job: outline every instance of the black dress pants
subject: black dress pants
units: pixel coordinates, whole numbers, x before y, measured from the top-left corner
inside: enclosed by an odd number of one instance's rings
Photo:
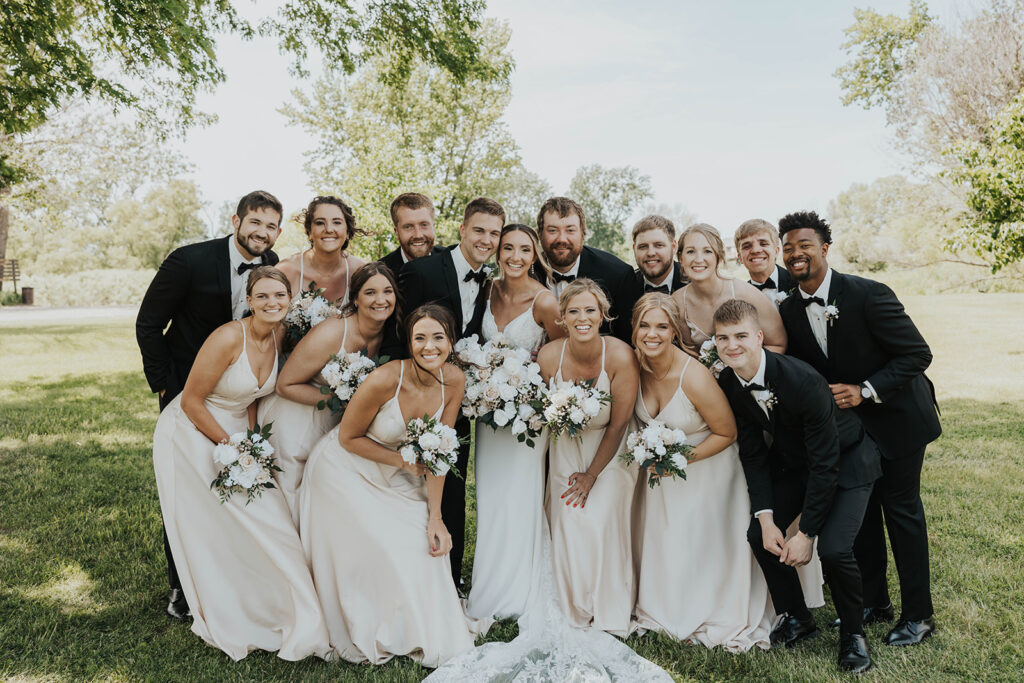
[[[445,525],[452,538],[453,547],[449,555],[453,579],[456,587],[460,586],[462,564],[465,547],[465,478],[468,473],[470,447],[469,440],[471,429],[469,419],[460,415],[454,426],[459,437],[465,437],[467,443],[460,445],[457,464],[461,479],[450,473],[445,477],[441,509]]]
[[[168,574],[169,586],[171,590],[181,589],[181,585],[169,544],[165,528],[163,524],[163,519],[161,514],[162,535],[165,554],[168,570]],[[164,395],[159,397],[159,408],[161,413],[177,394],[171,395],[171,391],[167,391]]]
[[[860,569],[853,548],[873,487],[872,483],[848,489],[837,489],[833,503],[818,537],[818,556],[826,573],[834,604],[845,634],[863,634],[863,595]],[[796,569],[780,562],[778,557],[764,549],[760,521],[754,518],[748,530],[748,540],[764,575],[777,612],[800,617],[808,614]],[[795,477],[789,478],[782,476],[773,480],[774,522],[783,532],[801,512],[806,488],[804,483]]]
[[[863,524],[854,548],[863,575],[865,606],[882,607],[891,603],[886,577],[887,559],[883,514],[899,578],[902,603],[901,617],[910,620],[922,620],[934,615],[930,589],[929,556],[926,520],[920,493],[920,482],[925,448],[900,459],[882,459],[883,476],[877,481],[866,511]]]

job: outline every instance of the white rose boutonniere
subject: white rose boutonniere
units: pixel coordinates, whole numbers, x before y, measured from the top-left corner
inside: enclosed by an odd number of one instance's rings
[[[835,304],[835,301],[832,304],[825,306],[825,318],[830,326],[838,319],[840,313],[838,308]]]

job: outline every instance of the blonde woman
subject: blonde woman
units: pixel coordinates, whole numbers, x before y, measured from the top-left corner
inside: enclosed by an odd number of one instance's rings
[[[623,451],[626,431],[635,404],[638,385],[638,367],[630,345],[615,338],[599,336],[598,329],[608,319],[609,303],[602,289],[593,281],[584,277],[567,285],[559,297],[561,322],[569,337],[548,343],[540,351],[537,358],[544,380],[592,381],[597,388],[612,395],[612,404],[604,406],[575,439],[564,435],[550,444],[547,503],[551,530],[555,588],[570,625],[580,628],[590,627],[625,636],[629,629],[635,593],[631,549],[631,507],[636,480],[636,468],[627,468],[615,457]]]
[[[778,311],[772,301],[749,283],[721,276],[720,268],[726,259],[724,245],[720,235],[714,227],[706,224],[695,224],[684,230],[678,241],[677,258],[690,283],[671,294],[679,307],[684,325],[680,342],[684,351],[697,358],[703,343],[713,338],[712,324],[714,311],[728,299],[739,299],[749,302],[757,309],[763,325],[765,348],[780,353],[785,353],[787,340],[785,329]]]
[[[682,321],[677,305],[668,294],[652,293],[643,296],[633,309],[633,341],[640,368],[640,388],[634,413],[642,428],[655,420],[686,433],[689,445],[693,446],[686,480],[666,478],[656,487],[638,486],[640,502],[638,598],[635,613],[639,628],[663,632],[676,639],[700,643],[708,647],[722,646],[731,652],[745,651],[755,646],[767,649],[774,616],[766,583],[745,539],[750,518],[749,499],[735,441],[738,432],[729,403],[709,370],[674,345],[682,334]]]

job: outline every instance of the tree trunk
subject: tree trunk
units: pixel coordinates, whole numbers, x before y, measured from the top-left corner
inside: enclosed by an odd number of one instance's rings
[[[9,210],[7,202],[10,195],[10,189],[0,190],[0,259],[6,258],[6,251],[9,229]],[[2,291],[3,285],[2,277],[0,277],[0,291]]]

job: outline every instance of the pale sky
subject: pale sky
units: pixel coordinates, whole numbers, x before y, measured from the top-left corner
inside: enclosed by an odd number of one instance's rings
[[[490,0],[487,15],[509,21],[512,30],[511,49],[517,65],[512,81],[513,97],[505,119],[521,148],[526,167],[548,180],[558,194],[564,192],[577,167],[593,163],[609,166],[632,165],[651,176],[658,203],[679,204],[728,235],[745,219],[759,217],[774,221],[789,211],[804,209],[824,211],[829,200],[852,184],[903,171],[905,161],[892,150],[883,112],[842,106],[834,71],[846,59],[840,47],[857,3],[841,1],[701,2],[690,0],[653,2]],[[200,98],[200,108],[219,115],[218,124],[191,133],[184,145],[205,198],[214,208],[257,188],[270,190],[284,202],[286,213],[302,208],[312,196],[302,167],[304,154],[315,142],[276,111],[300,82],[291,77],[274,41],[262,39],[246,42],[230,37],[220,40],[219,55],[228,77],[214,94]],[[875,0],[869,5],[881,13],[907,14],[908,0]],[[958,13],[957,2],[930,2],[930,9],[942,19]]]

